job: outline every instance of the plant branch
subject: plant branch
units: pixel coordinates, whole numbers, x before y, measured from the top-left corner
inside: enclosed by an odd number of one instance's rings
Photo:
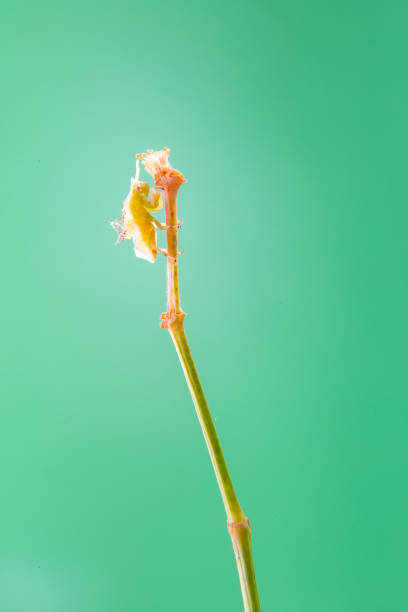
[[[162,315],[162,327],[168,328],[178,354],[207,446],[227,514],[227,523],[232,542],[238,570],[244,607],[245,612],[260,612],[260,605],[257,587],[252,553],[250,524],[241,507],[234,489],[216,430],[193,359],[184,328],[184,314],[180,304],[178,270],[177,231],[177,192],[180,185],[179,173],[172,176],[170,171],[160,185],[164,190],[167,232],[167,312]]]

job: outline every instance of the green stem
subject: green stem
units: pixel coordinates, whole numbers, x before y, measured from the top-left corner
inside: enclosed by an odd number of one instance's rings
[[[260,605],[256,582],[251,543],[251,531],[248,518],[244,515],[233,487],[232,483],[210,411],[199,379],[184,329],[183,320],[181,318],[168,328],[176,348],[197,413],[211,459],[222,497],[227,515],[228,525],[238,569],[245,612],[260,612]]]
[[[177,327],[173,325],[169,330],[177,351],[184,373],[196,410],[197,414],[210,456],[227,514],[228,522],[241,522],[245,518],[234,489],[214,424],[198,375],[188,343],[182,321]]]
[[[193,359],[184,328],[184,313],[181,308],[179,294],[177,239],[177,192],[181,182],[178,173],[170,171],[161,185],[164,190],[166,215],[167,235],[167,312],[162,317],[162,327],[168,328],[178,354],[193,401],[210,456],[224,504],[227,516],[227,523],[232,542],[238,570],[244,607],[245,612],[260,612],[260,605],[257,587],[252,553],[250,524],[241,507],[235,492],[213,421]]]

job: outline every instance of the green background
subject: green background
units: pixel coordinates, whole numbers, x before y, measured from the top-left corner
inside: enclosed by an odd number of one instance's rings
[[[165,304],[165,258],[153,265],[135,258],[129,241],[115,248],[115,234],[106,222],[119,217],[137,152],[169,145],[172,163],[188,177],[179,197],[182,232],[181,291],[188,335],[241,502],[252,523],[255,558],[263,612],[404,612],[408,609],[407,564],[406,314],[407,310],[406,109],[406,3],[390,2],[126,2],[3,2],[0,15],[1,75],[1,232],[2,272],[0,583],[1,612],[240,611],[239,587],[222,504],[186,385],[170,339],[157,323]]]

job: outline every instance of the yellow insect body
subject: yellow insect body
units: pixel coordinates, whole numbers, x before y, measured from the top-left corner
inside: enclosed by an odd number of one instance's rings
[[[134,244],[134,249],[136,256],[144,259],[152,263],[156,260],[158,250],[157,247],[157,237],[156,226],[161,227],[161,225],[153,216],[150,212],[157,212],[163,205],[163,201],[161,196],[157,190],[149,188],[149,184],[138,180],[139,168],[137,164],[136,178],[131,177],[131,184],[129,193],[123,204],[122,214],[122,218],[111,223],[112,227],[119,233],[118,242],[125,239],[132,239]]]

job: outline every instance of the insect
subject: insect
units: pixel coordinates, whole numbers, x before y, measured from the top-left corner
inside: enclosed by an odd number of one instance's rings
[[[163,206],[163,199],[160,193],[154,188],[150,188],[149,184],[138,180],[140,171],[139,160],[136,161],[136,176],[131,178],[130,190],[124,202],[122,210],[122,218],[111,222],[111,226],[118,232],[118,238],[116,244],[125,239],[133,239],[135,255],[148,261],[154,263],[157,257],[157,253],[161,252],[166,256],[167,252],[157,246],[157,235],[156,228],[163,230],[167,229],[167,226],[163,225],[151,214],[160,210]]]

